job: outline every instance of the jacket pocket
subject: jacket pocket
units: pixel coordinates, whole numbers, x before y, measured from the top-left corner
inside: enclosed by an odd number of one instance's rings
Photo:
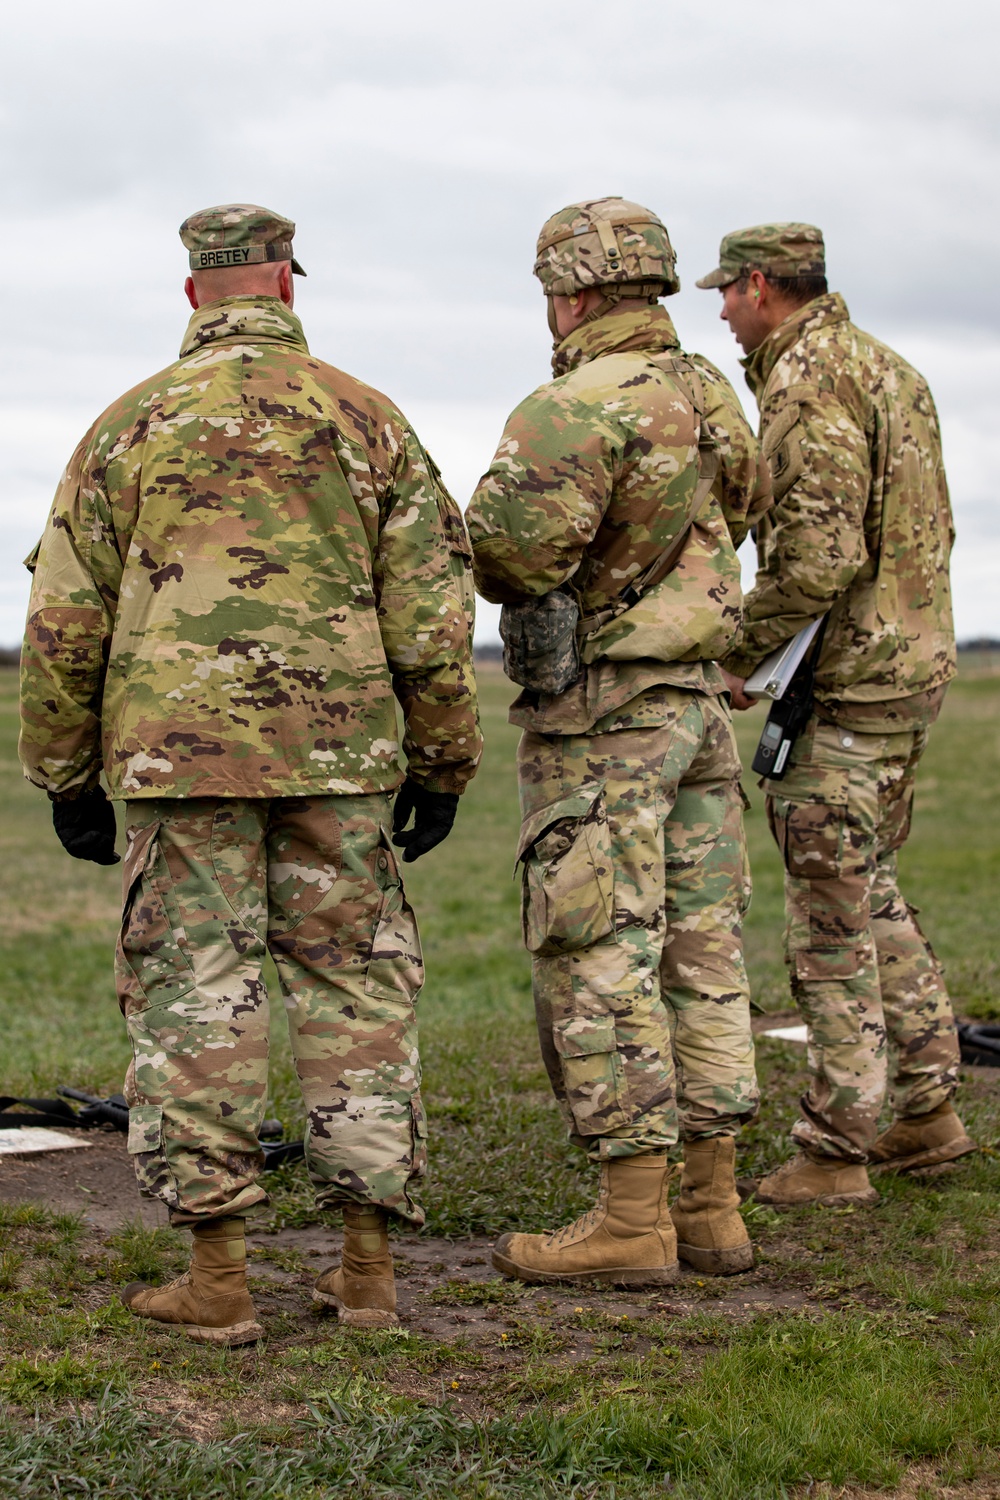
[[[406,899],[398,866],[387,832],[382,828],[375,858],[375,878],[381,892],[372,935],[371,953],[364,984],[366,994],[399,1004],[413,1005],[422,986],[424,974],[419,935],[415,915]]]
[[[614,877],[611,838],[602,783],[592,783],[528,816],[522,826],[517,858],[522,862],[522,930],[527,951],[540,956],[553,956],[588,947],[614,932]]]

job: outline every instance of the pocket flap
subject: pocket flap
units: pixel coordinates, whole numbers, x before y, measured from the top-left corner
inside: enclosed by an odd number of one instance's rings
[[[763,779],[768,787],[773,787],[774,801],[799,806],[816,805],[840,808],[846,808],[849,802],[850,774],[847,769],[811,764],[800,767],[793,764],[781,782],[771,783]]]
[[[564,1057],[578,1057],[615,1052],[618,1048],[613,1016],[590,1017],[586,1016],[569,1016],[553,1023],[553,1038],[557,1052]]]
[[[517,851],[517,861],[522,861],[530,849],[551,826],[563,820],[582,819],[588,814],[603,791],[603,782],[583,784],[574,794],[562,798],[543,807],[528,815],[522,823]]]
[[[160,1149],[162,1133],[162,1106],[148,1104],[131,1106],[129,1112],[129,1125],[127,1145],[127,1152],[134,1155],[150,1153]]]

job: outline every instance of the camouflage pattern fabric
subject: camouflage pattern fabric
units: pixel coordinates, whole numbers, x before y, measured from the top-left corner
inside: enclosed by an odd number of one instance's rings
[[[596,1159],[665,1148],[678,1140],[677,1107],[686,1139],[733,1133],[756,1112],[757,1100],[748,988],[742,957],[741,924],[751,893],[742,824],[739,762],[725,700],[665,686],[660,693],[660,725],[573,737],[524,733],[517,758],[522,819],[519,856],[523,861],[523,922],[525,942],[533,957],[533,989],[543,1058],[573,1139]]]
[[[763,445],[772,469],[776,504],[761,520],[757,532],[759,572],[746,602],[743,636],[723,665],[744,679],[770,651],[827,610],[832,610],[817,673],[816,697],[822,717],[866,732],[893,728],[905,711],[899,700],[913,700],[913,725],[927,722],[956,668],[948,563],[954,534],[936,410],[925,380],[890,349],[854,326],[840,296],[818,297],[788,317],[743,364],[760,406]],[[894,704],[891,716],[878,710]]]
[[[574,203],[549,217],[539,233],[534,271],[546,295],[569,295],[592,286],[637,295],[645,285],[669,296],[681,289],[675,268],[676,258],[665,226],[656,214],[641,205],[615,196]]]
[[[469,547],[461,515],[405,418],[383,396],[310,355],[297,317],[277,299],[228,297],[201,307],[191,319],[179,361],[117,401],[84,437],[64,475],[38,551],[23,655],[21,760],[29,779],[54,794],[89,785],[104,769],[114,798],[352,795],[388,790],[402,782],[401,748],[414,779],[433,791],[460,792],[474,772],[481,748],[471,656],[472,596]],[[403,708],[406,735],[399,744],[395,699]]]
[[[959,1051],[951,1003],[936,959],[898,885],[897,856],[909,830],[917,765],[926,742],[926,730],[911,730],[889,734],[860,733],[813,720],[792,750],[790,768],[782,782],[765,782],[769,821],[786,866],[786,949],[794,998],[809,1028],[809,1064],[813,1075],[792,1137],[812,1152],[863,1163],[876,1134],[888,1071],[893,1108],[897,1117],[922,1114],[948,1099],[956,1089]]]
[[[663,553],[686,522],[698,476],[697,415],[682,379],[657,367],[656,358],[680,353],[676,332],[664,308],[621,304],[564,339],[558,356],[570,372],[536,390],[511,415],[492,465],[478,486],[466,516],[473,547],[477,588],[489,600],[510,604],[544,595],[571,579],[586,616],[616,602],[626,584]],[[545,733],[586,733],[604,716],[660,683],[719,693],[725,684],[712,659],[728,649],[740,625],[740,571],[734,548],[771,502],[767,471],[732,388],[707,360],[690,355],[705,395],[707,421],[722,460],[711,500],[701,514],[675,568],[634,606],[587,638],[582,652],[586,668],[578,683],[558,696],[521,695],[511,712],[511,722]]]
[[[274,958],[287,1011],[292,1049],[307,1112],[306,1160],[321,1208],[354,1202],[376,1204],[417,1226],[424,1218],[411,1193],[425,1169],[425,1134],[414,1006],[423,975],[418,934],[389,839],[390,803],[384,795],[279,799],[140,799],[128,802],[122,931],[116,961],[117,987],[135,1055],[125,1088],[130,1107],[129,1148],[143,1192],[166,1203],[176,1224],[246,1211],[268,1200],[257,1179],[261,1161],[256,1139],[267,1095],[269,1015],[261,964],[269,950]]]
[[[727,234],[720,244],[720,266],[695,283],[699,288],[706,289],[728,285],[756,269],[774,278],[795,278],[807,276],[826,276],[824,237],[820,229],[810,224],[786,222],[754,226]]]
[[[186,218],[179,228],[180,239],[189,253],[189,263],[192,270],[201,271],[288,260],[295,274],[306,274],[292,253],[292,242],[295,232],[294,222],[268,209],[253,204],[227,204],[202,210]]]

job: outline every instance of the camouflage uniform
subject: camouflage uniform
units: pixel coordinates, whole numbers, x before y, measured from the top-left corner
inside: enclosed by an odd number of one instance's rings
[[[891,1087],[894,1110],[901,1116],[923,1115],[948,1099],[956,1087],[958,1052],[951,1006],[937,962],[897,884],[896,858],[908,833],[917,765],[956,663],[947,565],[954,534],[935,408],[925,380],[891,350],[851,324],[842,298],[824,294],[792,313],[743,363],[759,404],[764,452],[771,459],[776,503],[756,530],[760,571],[748,597],[742,639],[723,664],[741,679],[807,622],[830,610],[817,676],[815,717],[794,747],[785,779],[766,783],[769,821],[786,865],[787,952],[793,995],[809,1025],[812,1081],[794,1137],[815,1154],[863,1163],[874,1139],[886,1082],[886,1037],[893,1048]],[[823,236],[812,226],[768,225],[726,236],[719,268],[698,285],[725,285],[755,266],[776,277],[823,273]]]
[[[584,615],[599,622],[583,639],[579,680],[557,697],[523,692],[509,716],[525,730],[519,754],[524,936],[533,957],[534,994],[543,1054],[575,1139],[597,1158],[659,1150],[677,1139],[673,1043],[684,1133],[690,1137],[730,1134],[756,1110],[757,1097],[740,927],[749,896],[737,752],[714,658],[728,648],[739,624],[741,599],[735,544],[770,501],[767,473],[731,387],[706,360],[682,356],[671,320],[654,297],[677,286],[671,258],[658,286],[654,272],[666,233],[652,250],[636,206],[609,200],[571,207],[544,226],[536,270],[546,290],[566,286],[566,239],[610,304],[555,347],[555,380],[530,395],[510,417],[495,458],[467,512],[477,584],[485,598],[504,603],[542,596],[572,580]],[[686,523],[697,476],[698,419],[691,396],[696,383],[721,461],[711,500],[696,522],[675,568],[626,612],[607,618],[626,584],[666,550]],[[606,293],[619,268],[653,295],[616,301]]]
[[[386,398],[310,355],[298,318],[277,298],[228,297],[202,306],[191,319],[178,362],[118,400],[93,426],[71,459],[37,552],[22,669],[21,758],[28,778],[57,796],[93,784],[103,769],[114,797],[127,799],[128,846],[117,984],[135,1049],[130,1143],[143,1185],[166,1200],[178,1220],[238,1211],[266,1197],[256,1183],[267,1074],[267,1003],[260,966],[269,947],[279,971],[309,1115],[307,1158],[322,1201],[366,1200],[420,1222],[408,1188],[423,1168],[423,1133],[413,1008],[421,978],[419,942],[389,845],[389,794],[407,776],[432,791],[460,793],[474,772],[481,749],[471,657],[472,593],[469,546],[460,514],[411,428]],[[237,206],[196,216],[181,229],[192,256],[289,258],[292,224],[262,210]],[[399,745],[397,699],[406,725]]]

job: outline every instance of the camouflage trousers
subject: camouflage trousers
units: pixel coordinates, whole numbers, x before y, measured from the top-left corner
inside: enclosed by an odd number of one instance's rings
[[[116,963],[117,988],[134,1052],[125,1091],[130,1105],[129,1143],[141,1190],[164,1201],[175,1224],[243,1212],[268,1199],[257,1179],[262,1161],[256,1137],[266,1108],[270,1015],[261,965],[270,950],[286,1006],[292,1049],[307,1112],[306,1159],[320,1207],[350,1201],[377,1204],[417,1226],[424,1218],[410,1191],[425,1169],[425,1130],[419,1095],[419,1066],[414,1005],[423,977],[418,935],[389,840],[390,803],[384,794],[280,799],[137,799],[128,803],[123,918]]]
[[[739,761],[724,701],[673,688],[666,693],[668,723],[591,735],[523,734],[518,756],[522,823],[519,856],[523,863],[523,931],[533,958],[533,988],[542,1053],[554,1091],[575,1142],[597,1159],[673,1146],[678,1136],[678,1114],[685,1139],[734,1133],[756,1113],[758,1101],[741,930],[750,890],[742,820]]]
[[[917,764],[927,741],[926,730],[879,735],[845,730],[812,719],[793,749],[790,769],[781,782],[765,782],[769,823],[785,863],[786,951],[793,996],[809,1028],[809,1061],[812,1077],[793,1136],[799,1144],[814,1152],[862,1163],[875,1137],[888,1077],[896,1116],[920,1115],[948,1099],[956,1088],[959,1052],[951,1004],[935,957],[898,885],[897,855],[909,832]],[[887,1054],[887,1039],[892,1049],[891,1070]]]

